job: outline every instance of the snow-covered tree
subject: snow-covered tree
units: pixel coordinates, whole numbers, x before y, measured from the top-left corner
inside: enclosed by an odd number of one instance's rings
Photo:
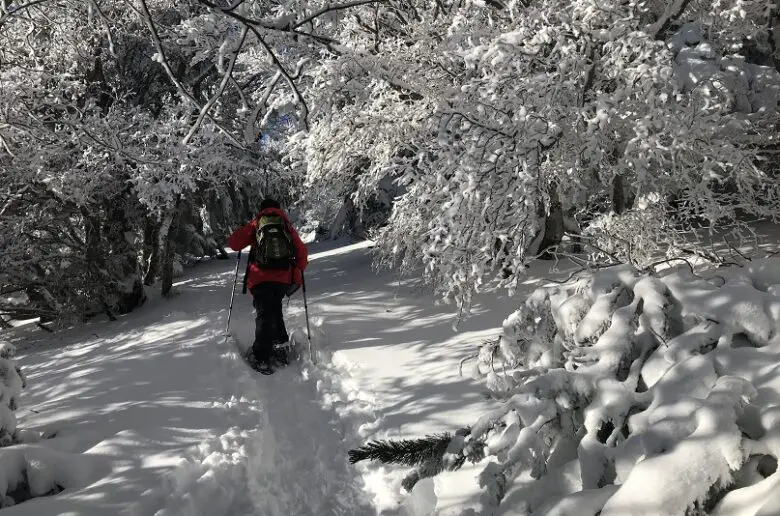
[[[174,6],[161,0],[97,3],[65,2],[3,3],[0,19],[3,54],[0,135],[5,188],[2,225],[28,240],[8,253],[3,291],[23,289],[44,316],[78,304],[77,312],[131,308],[144,300],[142,284],[161,277],[163,292],[169,292],[175,256],[187,254],[195,224],[181,221],[225,203],[212,201],[237,188],[306,196],[302,211],[331,234],[379,232],[381,261],[409,268],[421,266],[443,295],[467,309],[472,293],[487,284],[514,287],[530,257],[555,250],[569,231],[595,254],[641,261],[634,249],[681,248],[680,229],[777,214],[778,186],[767,174],[776,166],[772,153],[777,102],[773,11],[757,0],[732,3],[631,1],[605,7],[595,0],[518,2],[384,0],[245,2],[190,1]],[[33,249],[48,261],[20,269],[19,249]],[[51,252],[34,246],[45,246],[72,268],[67,276],[53,272]],[[63,277],[79,278],[86,290],[58,281]],[[39,225],[70,228],[52,237]],[[643,232],[629,231],[639,219]],[[179,234],[189,243],[173,245]],[[134,265],[142,248],[142,268]]]
[[[632,254],[624,218],[644,220],[643,248],[650,252],[680,241],[669,236],[695,222],[701,226],[739,221],[741,216],[775,217],[779,199],[777,182],[771,180],[764,152],[774,146],[773,125],[777,122],[778,72],[755,57],[766,41],[773,11],[760,9],[762,2],[745,2],[734,8],[702,2],[624,2],[608,6],[589,0],[574,2],[401,2],[363,8],[343,20],[339,46],[311,70],[305,91],[312,101],[310,134],[290,140],[290,158],[295,166],[305,167],[313,199],[329,195],[339,204],[346,194],[357,204],[377,193],[379,184],[389,178],[402,187],[388,224],[379,237],[383,261],[409,268],[424,265],[427,276],[446,296],[467,308],[472,293],[494,278],[498,285],[513,287],[530,257],[560,243],[567,231],[595,245],[606,240],[618,259]]]
[[[138,7],[117,1],[102,4],[65,1],[61,3],[3,4],[0,13],[2,61],[0,68],[0,176],[3,185],[0,219],[4,234],[0,254],[0,293],[23,293],[28,303],[0,307],[2,312],[20,316],[36,315],[51,319],[64,314],[89,315],[100,312],[126,312],[145,300],[143,286],[161,278],[163,291],[169,291],[175,253],[204,252],[210,255],[228,231],[255,209],[251,206],[265,191],[286,194],[287,179],[277,172],[271,185],[268,180],[273,153],[256,145],[254,135],[244,142],[244,128],[235,112],[248,109],[251,94],[233,86],[255,73],[244,65],[245,75],[233,75],[243,40],[238,30],[216,35],[198,23],[212,8],[196,2],[173,9],[167,2],[141,2]],[[178,227],[182,218],[202,221],[186,226],[192,230],[211,218],[213,209],[223,221],[209,240]],[[218,200],[229,194],[243,200],[238,204]],[[245,88],[257,89],[257,84],[246,83]],[[233,95],[223,94],[229,84]]]

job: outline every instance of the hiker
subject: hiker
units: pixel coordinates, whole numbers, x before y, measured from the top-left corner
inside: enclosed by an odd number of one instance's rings
[[[247,277],[247,285],[253,297],[253,305],[256,311],[255,337],[252,349],[247,358],[249,364],[263,374],[273,373],[274,345],[288,343],[289,339],[283,318],[282,303],[284,297],[292,295],[302,283],[302,272],[308,264],[308,250],[278,202],[274,199],[266,198],[261,203],[260,210],[255,219],[237,229],[228,239],[227,245],[235,251],[251,246]]]

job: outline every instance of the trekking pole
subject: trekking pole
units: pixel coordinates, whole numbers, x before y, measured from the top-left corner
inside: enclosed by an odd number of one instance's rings
[[[228,316],[224,342],[226,343],[229,336],[229,330],[235,292],[241,256],[241,251],[239,250],[237,257],[236,267],[234,276],[234,280],[231,291],[231,296]]]
[[[310,330],[308,310],[306,294],[306,287],[305,278],[303,270],[301,270],[302,290],[305,313],[307,333],[308,348],[310,356],[310,361],[314,362],[313,358],[311,337]]]

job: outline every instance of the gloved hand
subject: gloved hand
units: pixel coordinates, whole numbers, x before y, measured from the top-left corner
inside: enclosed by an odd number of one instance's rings
[[[285,297],[290,297],[299,289],[301,285],[293,283],[294,284],[290,284],[285,295],[287,296]]]

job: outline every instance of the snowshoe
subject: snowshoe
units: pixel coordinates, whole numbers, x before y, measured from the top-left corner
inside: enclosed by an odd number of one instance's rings
[[[249,366],[253,369],[261,373],[261,374],[268,375],[272,374],[274,370],[270,362],[266,361],[258,361],[253,352],[251,347],[247,352],[244,358]]]
[[[274,342],[273,354],[271,356],[271,360],[279,367],[287,366],[290,362],[288,347],[286,342]]]
[[[270,375],[274,373],[274,369],[271,363],[266,361],[261,361],[263,362],[258,362],[256,369],[259,372],[264,375]]]

